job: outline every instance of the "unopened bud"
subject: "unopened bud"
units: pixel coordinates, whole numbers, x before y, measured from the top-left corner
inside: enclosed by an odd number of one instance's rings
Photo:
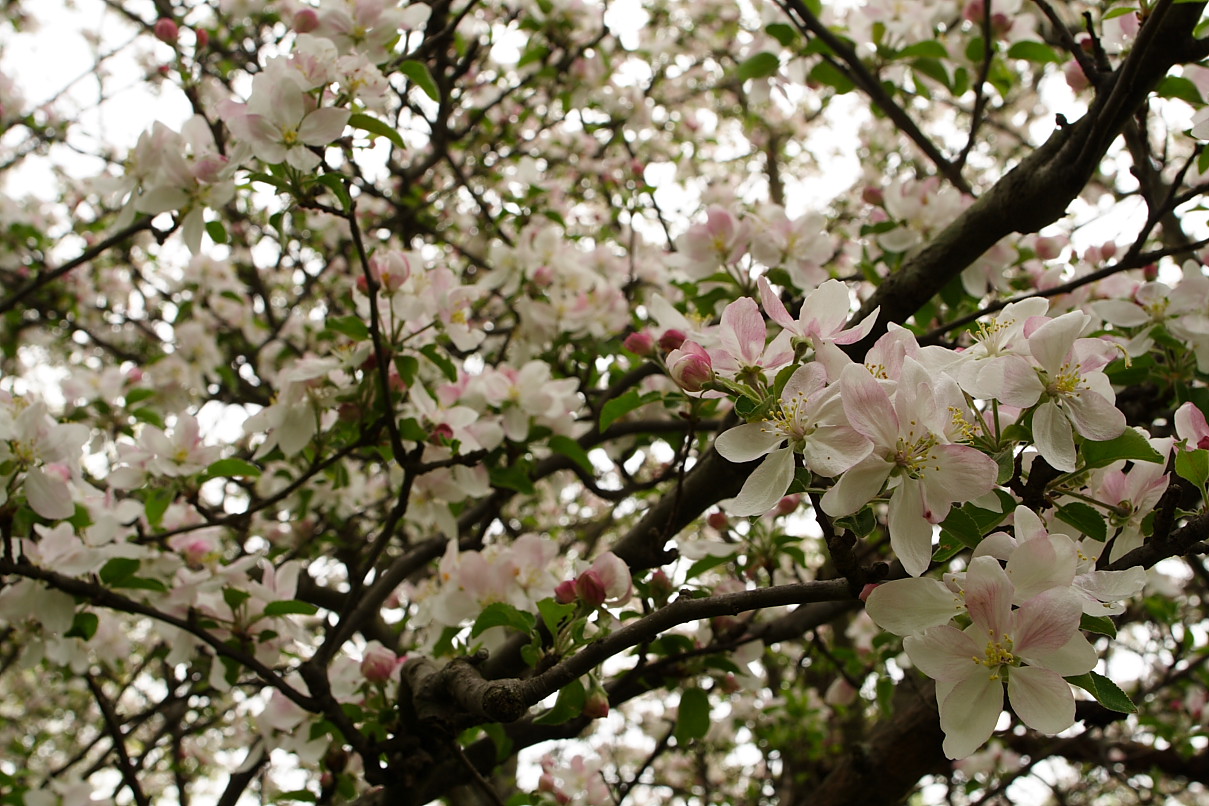
[[[663,351],[668,352],[680,348],[687,337],[682,331],[675,329],[668,329],[659,339],[658,344]]]
[[[593,570],[589,570],[579,576],[575,582],[575,590],[580,600],[594,607],[599,606],[605,601],[607,595],[605,586],[598,573]]]
[[[729,518],[724,512],[718,511],[710,513],[707,517],[707,525],[716,530],[723,531],[729,527]]]
[[[319,26],[319,20],[317,12],[313,9],[309,8],[298,10],[293,19],[293,28],[296,32],[301,34],[313,31]]]
[[[158,19],[153,29],[155,37],[168,44],[175,44],[179,37],[179,26],[171,19],[167,17]]]
[[[199,49],[204,49],[209,45],[210,35],[207,29],[195,29],[195,46]]]
[[[783,516],[788,515],[797,510],[801,501],[801,494],[791,494],[781,498],[777,505],[776,510],[777,515]]]
[[[577,600],[576,586],[574,580],[564,580],[557,585],[554,591],[554,598],[560,604],[569,604]]]
[[[601,689],[597,688],[590,692],[586,700],[582,711],[583,715],[593,719],[600,719],[608,716],[609,710],[609,703],[606,693]]]
[[[643,330],[629,334],[623,341],[623,347],[631,352],[644,357],[652,355],[654,351],[654,338],[649,330]]]
[[[870,582],[863,587],[859,595],[862,602],[866,602],[869,596],[879,585]]]
[[[392,679],[395,671],[403,660],[392,651],[374,641],[367,649],[360,666],[361,671],[366,680],[376,683],[383,683]]]
[[[652,575],[649,585],[650,592],[655,599],[659,601],[665,601],[670,595],[673,589],[673,585],[669,577],[662,569],[658,569]]]

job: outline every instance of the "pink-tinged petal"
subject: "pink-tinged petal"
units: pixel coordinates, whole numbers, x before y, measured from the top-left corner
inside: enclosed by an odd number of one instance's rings
[[[877,320],[880,310],[880,306],[877,306],[872,312],[862,319],[860,323],[836,335],[833,340],[836,344],[849,344],[857,342],[866,337],[872,330]]]
[[[1075,703],[1069,684],[1053,671],[1035,667],[1024,666],[1010,669],[1007,687],[1009,701],[1014,711],[1025,725],[1042,733],[1053,734],[1063,731],[1074,723]]]
[[[743,297],[729,304],[722,313],[719,334],[720,346],[745,366],[757,366],[764,350],[767,333],[765,323],[755,300],[749,297]]]
[[[1141,306],[1125,300],[1101,300],[1091,303],[1090,307],[1094,313],[1109,323],[1123,327],[1136,327],[1149,323],[1152,319]]]
[[[1100,395],[1092,391],[1084,390],[1077,395],[1066,399],[1067,410],[1071,421],[1080,434],[1089,439],[1100,441],[1114,439],[1122,434],[1126,426],[1125,415],[1110,402]]]
[[[326,146],[340,137],[351,115],[350,110],[333,108],[324,108],[315,110],[306,116],[298,130],[298,137],[301,142],[315,146]]]
[[[827,477],[835,477],[853,467],[871,454],[873,446],[868,440],[853,429],[842,426],[822,426],[817,428],[807,441],[803,451],[807,466],[816,474]]]
[[[1082,632],[1075,632],[1063,646],[1055,650],[1016,653],[1031,665],[1049,669],[1062,676],[1073,676],[1085,673],[1093,669],[1100,660],[1095,649]]]
[[[827,372],[825,367],[820,364],[812,362],[803,365],[793,373],[785,385],[781,395],[783,400],[790,401],[799,396],[810,399],[813,404],[815,395],[827,386]]]
[[[1120,571],[1095,571],[1077,576],[1074,581],[1074,586],[1096,600],[1100,603],[1111,602],[1131,598],[1141,592],[1147,582],[1146,571],[1138,566]],[[1084,604],[1084,612],[1090,615],[1105,615],[1123,611],[1123,609],[1109,608],[1089,599]]]
[[[836,517],[844,517],[855,512],[879,494],[894,465],[874,456],[870,456],[842,474],[836,484],[825,493],[821,501],[822,509],[829,515]]]
[[[786,493],[793,479],[794,473],[793,452],[788,447],[770,452],[767,457],[748,478],[739,494],[721,505],[730,514],[741,517],[762,515],[772,509]]]
[[[1058,587],[1069,587],[1074,579],[1077,562],[1077,547],[1066,535],[1046,535],[1035,537],[1020,544],[1007,564],[1006,572],[1015,588],[1017,604],[1027,600],[1051,588]]]
[[[1019,539],[1023,541],[1047,535],[1044,524],[1036,513],[1022,505],[1015,507],[1013,515],[1013,523],[1015,532]]]
[[[794,333],[798,332],[793,319],[776,293],[772,289],[766,278],[761,276],[757,281],[763,308],[770,319],[784,328]]]
[[[872,441],[877,448],[891,448],[896,445],[899,434],[899,422],[890,398],[879,382],[862,366],[854,364],[844,369],[839,382],[845,412],[852,427]]]
[[[1072,311],[1047,322],[1032,332],[1028,339],[1030,349],[1035,359],[1052,377],[1060,370],[1076,339],[1081,336],[1090,318],[1087,314],[1077,311]]]
[[[925,518],[921,484],[911,480],[904,480],[894,491],[889,502],[888,519],[891,547],[907,572],[912,576],[918,577],[926,571],[931,562],[933,530],[933,524]]]
[[[810,335],[831,338],[840,331],[847,320],[851,309],[850,293],[845,283],[835,279],[829,279],[820,285],[806,296],[801,309],[799,319],[805,326]]]
[[[923,631],[932,627],[946,624],[964,609],[962,600],[946,586],[937,580],[920,578],[895,580],[878,586],[870,593],[866,602],[866,611],[879,627],[897,635],[904,636]]]
[[[1024,408],[1034,405],[1044,391],[1044,385],[1033,364],[1023,357],[1011,355],[993,359],[990,366],[979,377],[979,383],[987,385],[995,390],[993,396],[1002,404]]]
[[[959,759],[969,757],[986,743],[994,731],[1003,707],[1003,687],[1000,679],[992,679],[989,671],[984,674],[977,674],[960,681],[940,704],[940,723],[945,735],[943,750],[948,758]]]
[[[1014,596],[1014,587],[996,559],[989,557],[980,557],[971,560],[965,581],[966,604],[974,624],[981,635],[985,635],[992,640],[999,641],[1006,635],[1014,638],[1011,606]]]
[[[972,558],[987,556],[1003,561],[1007,561],[1017,548],[1017,539],[1004,532],[996,532],[985,537],[973,551]]]
[[[1052,401],[1047,401],[1037,408],[1032,421],[1033,439],[1040,455],[1055,469],[1066,472],[1075,471],[1075,450],[1071,425],[1065,416]]]
[[[1180,406],[1175,412],[1174,421],[1176,432],[1180,439],[1186,442],[1190,448],[1197,449],[1209,448],[1209,425],[1203,412],[1193,403],[1189,401]]]
[[[69,487],[64,480],[47,473],[40,466],[29,470],[25,478],[24,489],[29,506],[40,516],[52,520],[56,520],[71,517],[75,510]]]
[[[996,485],[998,467],[992,459],[974,448],[961,445],[946,444],[934,446],[929,453],[928,464],[922,475],[926,491],[926,503],[934,507],[953,502],[965,502],[981,496],[991,491]]]
[[[718,453],[731,462],[744,462],[751,461],[767,454],[785,440],[785,436],[766,421],[743,424],[726,431],[715,440],[714,446]]]
[[[1012,614],[1015,624],[1010,633],[1014,640],[1014,652],[1023,656],[1031,656],[1037,652],[1055,651],[1066,645],[1079,628],[1082,606],[1078,595],[1069,587],[1050,589],[1027,600]]]
[[[971,676],[991,673],[978,661],[985,655],[985,648],[978,646],[968,634],[949,625],[934,626],[921,633],[908,636],[904,640],[904,648],[911,660],[923,673],[937,681],[956,682]]]

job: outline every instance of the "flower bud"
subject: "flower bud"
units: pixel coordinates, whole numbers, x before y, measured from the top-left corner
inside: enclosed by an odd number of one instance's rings
[[[153,29],[155,37],[168,44],[175,44],[179,37],[179,26],[171,19],[167,17],[158,19]]]
[[[367,648],[360,666],[361,671],[366,680],[375,683],[383,683],[392,679],[396,670],[403,660],[392,651],[376,641],[372,641]]]
[[[593,719],[600,719],[608,716],[609,710],[609,704],[607,694],[598,687],[589,692],[582,711],[583,715]]]
[[[780,516],[788,515],[796,511],[800,504],[801,498],[801,494],[790,494],[781,498],[776,507],[776,514]]]
[[[548,287],[554,282],[554,272],[552,268],[547,265],[543,265],[535,269],[532,276],[532,280],[538,287]]]
[[[687,337],[685,333],[676,329],[669,329],[660,337],[658,342],[660,347],[665,353],[680,348]]]
[[[668,374],[684,390],[691,393],[700,392],[714,377],[711,358],[704,348],[692,341],[685,341],[681,348],[672,351],[667,358]]]
[[[723,511],[716,511],[710,513],[707,517],[707,525],[712,528],[719,531],[725,531],[729,526],[729,518]]]
[[[195,47],[198,49],[204,49],[208,46],[210,39],[210,35],[208,30],[199,28],[194,30],[195,40]]]
[[[560,604],[569,604],[577,600],[576,582],[572,580],[564,580],[555,587],[554,594],[555,600]]]
[[[623,347],[633,353],[639,356],[646,357],[653,354],[655,345],[654,338],[649,330],[643,330],[629,334],[623,341]]]
[[[605,586],[598,573],[594,570],[588,570],[575,580],[575,590],[580,600],[594,607],[598,606],[604,603],[606,596]]]
[[[867,601],[869,596],[878,586],[876,583],[867,583],[862,589],[858,597],[864,602]]]
[[[305,8],[298,11],[294,16],[292,25],[296,32],[301,34],[308,33],[315,30],[319,25],[319,20],[317,12],[313,9],[309,8]]]
[[[658,569],[653,573],[649,583],[649,587],[651,594],[656,600],[661,602],[666,601],[673,591],[673,585],[669,577],[662,569]]]

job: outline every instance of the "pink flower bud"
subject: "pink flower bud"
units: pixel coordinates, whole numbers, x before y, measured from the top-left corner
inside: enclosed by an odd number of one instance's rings
[[[167,17],[158,19],[153,29],[155,37],[168,44],[175,44],[179,37],[179,26],[171,19]]]
[[[1151,263],[1143,267],[1142,271],[1144,279],[1149,282],[1157,280],[1159,271],[1157,264]]]
[[[797,494],[785,495],[778,503],[776,510],[777,515],[783,516],[788,515],[796,511],[800,504],[801,500],[801,495]]]
[[[880,207],[884,202],[884,192],[881,188],[870,186],[866,186],[861,193],[861,197],[864,202],[871,205]]]
[[[686,340],[681,347],[668,354],[667,360],[668,372],[671,378],[684,390],[691,393],[700,392],[714,377],[711,358],[704,348],[694,342]]]
[[[658,569],[652,575],[649,586],[652,596],[658,600],[663,601],[667,599],[673,591],[673,585],[669,577],[662,569]]]
[[[312,32],[319,26],[319,20],[317,12],[313,9],[309,8],[305,8],[298,11],[293,18],[293,29],[300,34]]]
[[[983,0],[972,0],[964,7],[962,15],[963,19],[972,23],[980,24],[984,17],[985,13],[985,4]]]
[[[1061,253],[1063,246],[1063,239],[1057,237],[1047,236],[1038,236],[1034,241],[1034,250],[1038,258],[1042,260],[1051,260],[1057,258]]]
[[[1116,242],[1106,242],[1100,246],[1100,255],[1103,260],[1108,260],[1113,258],[1117,252],[1118,248]]]
[[[859,597],[863,602],[868,600],[869,595],[879,586],[874,583],[867,583],[862,589],[859,595]]]
[[[543,265],[535,269],[532,276],[533,282],[540,287],[547,287],[553,283],[554,279],[554,271],[549,265]]]
[[[429,437],[429,442],[436,445],[446,444],[455,436],[452,427],[446,423],[440,423],[435,425]]]
[[[195,47],[199,49],[204,49],[208,46],[210,39],[210,35],[207,29],[195,29]]]
[[[588,570],[575,580],[574,586],[579,599],[594,607],[602,605],[606,597],[605,585],[596,571]]]
[[[396,670],[403,660],[392,651],[379,643],[375,641],[368,646],[360,666],[361,671],[366,680],[376,683],[384,683],[392,679]]]
[[[623,347],[631,352],[644,357],[652,355],[654,351],[654,338],[649,330],[643,330],[629,334],[623,341]]]
[[[719,531],[723,531],[727,529],[729,525],[729,518],[724,512],[716,511],[710,513],[707,517],[707,525]]]
[[[675,329],[669,329],[660,337],[658,342],[660,347],[663,351],[668,352],[680,348],[686,339],[686,334],[679,330]]]
[[[733,694],[737,693],[741,690],[741,686],[733,673],[727,673],[725,677],[720,681],[720,687],[724,694]]]
[[[1063,70],[1066,81],[1069,87],[1077,93],[1086,89],[1090,86],[1090,82],[1088,78],[1077,61],[1072,59],[1065,65]]]
[[[584,716],[594,719],[600,719],[608,716],[609,710],[609,704],[607,696],[605,692],[599,688],[595,688],[589,694],[587,698],[582,712]]]
[[[577,600],[576,582],[572,580],[564,580],[557,585],[554,592],[554,598],[560,604],[569,604]]]

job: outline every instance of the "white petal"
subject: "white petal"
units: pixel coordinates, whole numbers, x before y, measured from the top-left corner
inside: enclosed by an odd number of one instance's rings
[[[990,670],[983,674],[975,674],[959,682],[940,705],[940,722],[945,735],[943,749],[947,757],[954,759],[965,758],[977,751],[992,735],[1003,706],[1003,688],[999,679],[991,679]]]
[[[744,517],[762,515],[774,507],[786,493],[793,479],[794,473],[793,453],[788,447],[771,452],[748,478],[739,494],[732,499],[721,503],[722,508],[733,515]]]
[[[723,457],[732,462],[747,462],[768,454],[774,447],[785,439],[769,422],[752,422],[729,429],[716,439],[714,447]]]
[[[883,629],[901,636],[923,631],[931,627],[947,624],[952,618],[964,609],[962,600],[938,580],[920,578],[895,580],[878,586],[869,595],[866,604],[866,611],[877,625]]]
[[[1069,684],[1056,673],[1047,669],[1025,666],[1011,669],[1008,680],[1008,697],[1014,711],[1027,726],[1042,733],[1055,734],[1070,727],[1074,723],[1075,705]]]
[[[56,520],[71,517],[75,511],[69,487],[63,480],[46,473],[42,468],[38,467],[28,471],[25,479],[24,488],[29,505],[39,515],[47,519]]]
[[[1053,402],[1047,401],[1040,406],[1034,414],[1032,426],[1034,442],[1041,456],[1054,468],[1061,471],[1070,472],[1075,470],[1075,451],[1072,428],[1068,420]]]

